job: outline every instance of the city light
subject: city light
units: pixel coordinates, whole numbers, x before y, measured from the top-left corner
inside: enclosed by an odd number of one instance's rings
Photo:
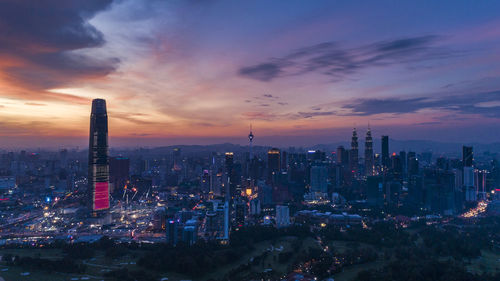
[[[484,213],[485,213],[486,210],[488,206],[488,202],[484,201],[479,201],[477,207],[474,208],[469,210],[463,214],[462,213],[462,217],[467,218],[471,218],[476,217]]]
[[[431,1],[365,2],[341,1],[96,1],[72,0],[28,1],[0,0],[0,201],[0,280],[272,280],[295,281],[330,280],[499,280],[500,269],[500,1]]]

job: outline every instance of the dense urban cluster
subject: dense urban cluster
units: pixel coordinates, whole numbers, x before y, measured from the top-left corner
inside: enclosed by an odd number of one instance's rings
[[[170,280],[190,278],[210,280],[306,280],[334,278],[356,266],[365,265],[350,279],[363,280],[431,280],[418,278],[432,273],[432,280],[486,280],[498,277],[497,267],[472,271],[473,260],[487,254],[499,258],[500,170],[497,153],[474,154],[473,146],[463,146],[462,150],[449,155],[428,151],[392,151],[389,136],[380,136],[380,151],[374,147],[372,133],[368,127],[363,144],[365,153],[359,154],[358,130],[353,130],[350,147],[296,148],[273,148],[253,145],[254,135],[250,129],[247,146],[225,144],[219,145],[124,149],[108,148],[106,101],[98,99],[93,102],[88,149],[73,149],[2,152],[0,162],[0,245],[3,249],[2,267],[23,268],[28,274],[31,270],[86,275],[101,255],[105,262],[98,278],[115,278],[119,280],[156,280],[173,272]],[[58,251],[54,260],[43,256],[25,256],[7,251],[14,249]],[[128,262],[112,266],[113,260],[121,258]],[[410,267],[414,272],[402,274]]]

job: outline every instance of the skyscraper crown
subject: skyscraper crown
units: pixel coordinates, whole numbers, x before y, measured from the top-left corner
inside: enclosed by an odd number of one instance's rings
[[[105,114],[107,113],[106,106],[106,101],[103,99],[94,99],[92,102],[92,113],[95,114]]]

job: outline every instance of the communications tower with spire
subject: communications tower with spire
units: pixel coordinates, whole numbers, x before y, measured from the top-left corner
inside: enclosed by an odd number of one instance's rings
[[[252,125],[250,125],[250,132],[248,136],[249,142],[249,156],[251,162],[252,156],[252,145],[254,137],[253,133],[252,132]]]

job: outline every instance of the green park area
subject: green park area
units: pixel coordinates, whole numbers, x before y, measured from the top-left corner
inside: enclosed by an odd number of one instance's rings
[[[488,281],[500,277],[500,251],[498,247],[498,221],[483,222],[481,228],[471,225],[466,227],[414,225],[406,229],[390,222],[386,222],[360,227],[345,229],[330,227],[315,229],[307,227],[292,227],[284,229],[265,227],[248,227],[232,233],[230,245],[200,241],[191,246],[180,243],[175,246],[164,244],[117,243],[106,237],[92,244],[57,244],[43,247],[5,248],[0,249],[2,260],[0,264],[0,276],[5,280],[121,280],[205,280],[209,281],[224,280],[280,280],[294,271],[317,277],[319,281],[330,277],[338,281],[374,281],[383,280],[408,281],[411,276],[421,276],[422,280],[474,280]]]

